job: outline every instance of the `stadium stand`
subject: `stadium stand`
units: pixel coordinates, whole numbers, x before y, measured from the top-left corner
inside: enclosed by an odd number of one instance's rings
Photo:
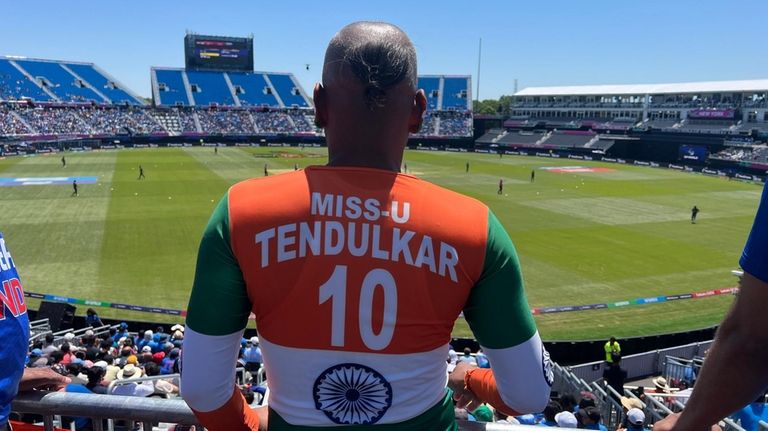
[[[540,133],[511,132],[503,136],[497,141],[499,145],[510,146],[531,146],[536,145],[536,143],[544,139],[545,139],[545,135]]]
[[[554,146],[564,148],[571,148],[584,147],[594,139],[597,140],[597,134],[592,132],[578,131],[555,131],[539,145]]]
[[[34,81],[28,78],[15,62],[8,58],[4,58],[0,57],[0,100],[16,100],[29,99],[42,102],[51,101],[55,99],[48,93]]]
[[[311,101],[292,74],[271,72],[203,71],[157,67],[151,68],[152,93],[155,107],[146,107],[144,101],[92,63],[0,57],[0,136],[69,135],[87,136],[156,135],[212,134],[217,135],[317,135]],[[427,92],[428,108],[421,131],[413,136],[425,138],[471,138],[473,130],[470,76],[419,76],[419,85]]]

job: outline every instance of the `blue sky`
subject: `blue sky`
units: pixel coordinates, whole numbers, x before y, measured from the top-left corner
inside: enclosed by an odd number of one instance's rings
[[[142,96],[150,96],[150,66],[183,67],[183,37],[186,30],[207,34],[242,36],[254,34],[255,70],[293,72],[307,91],[319,79],[325,46],[336,31],[349,22],[360,20],[384,20],[398,25],[409,34],[417,47],[420,74],[472,74],[475,92],[479,38],[483,40],[480,99],[493,98],[512,93],[517,78],[519,90],[528,86],[673,82],[768,78],[767,30],[768,0],[645,0],[640,2],[616,0],[440,1],[358,0],[294,1],[160,1],[134,0],[130,1],[42,0],[33,2],[3,0],[0,30],[0,54],[94,62]]]

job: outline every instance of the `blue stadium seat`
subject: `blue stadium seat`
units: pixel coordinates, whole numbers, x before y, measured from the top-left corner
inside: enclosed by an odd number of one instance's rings
[[[154,70],[157,80],[157,84],[162,88],[158,92],[161,99],[155,102],[160,105],[169,105],[173,106],[177,105],[188,106],[190,105],[182,77],[183,70],[159,69]]]
[[[231,81],[235,88],[240,87],[243,92],[237,95],[240,101],[242,106],[268,106],[274,108],[280,107],[277,100],[270,91],[262,73],[258,72],[254,73],[228,72]]]
[[[77,78],[62,67],[61,63],[57,62],[28,60],[16,60],[16,63],[20,66],[36,79],[43,78],[51,85],[47,88],[51,91],[62,101],[67,102],[95,102],[102,103],[106,101],[92,90],[83,84],[77,82]]]
[[[444,80],[443,92],[442,109],[447,110],[453,109],[458,110],[468,110],[468,79],[465,77],[452,78],[446,77]]]
[[[94,65],[90,64],[84,64],[66,63],[66,66],[83,79],[87,81],[95,88],[109,99],[114,104],[118,104],[127,103],[133,105],[141,105],[143,103],[132,96],[122,89],[118,87],[116,83],[95,69]]]
[[[46,102],[52,100],[50,96],[42,90],[34,83],[29,80],[26,76],[12,65],[8,59],[0,58],[0,100],[30,98],[35,101],[41,101]]]
[[[234,106],[235,102],[229,87],[225,80],[223,72],[196,71],[188,70],[186,72],[190,86],[192,86],[192,93],[196,106],[207,106],[213,104],[228,106]]]
[[[439,85],[440,77],[418,77],[418,88],[423,89],[425,92],[427,99],[427,111],[436,110],[438,107],[438,97]]]
[[[294,80],[293,76],[289,74],[270,74],[268,76],[272,84],[286,107],[290,107],[294,106],[301,107],[309,107],[309,104],[298,89],[299,85]]]

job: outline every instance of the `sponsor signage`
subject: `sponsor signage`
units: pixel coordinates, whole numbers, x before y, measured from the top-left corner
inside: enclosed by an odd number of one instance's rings
[[[733,119],[735,116],[735,109],[694,109],[689,111],[688,112],[688,118],[699,119]]]

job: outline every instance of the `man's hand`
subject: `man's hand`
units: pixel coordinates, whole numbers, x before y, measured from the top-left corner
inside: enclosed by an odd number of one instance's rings
[[[65,376],[59,374],[50,368],[25,368],[24,372],[18,387],[19,392],[22,392],[34,390],[48,390],[55,391],[61,389],[68,384],[71,383],[71,379]]]
[[[480,403],[476,396],[465,386],[465,375],[470,369],[477,368],[476,366],[466,362],[459,362],[449,376],[448,386],[453,392],[453,398],[456,403],[458,408],[464,408],[470,411],[477,407]]]

